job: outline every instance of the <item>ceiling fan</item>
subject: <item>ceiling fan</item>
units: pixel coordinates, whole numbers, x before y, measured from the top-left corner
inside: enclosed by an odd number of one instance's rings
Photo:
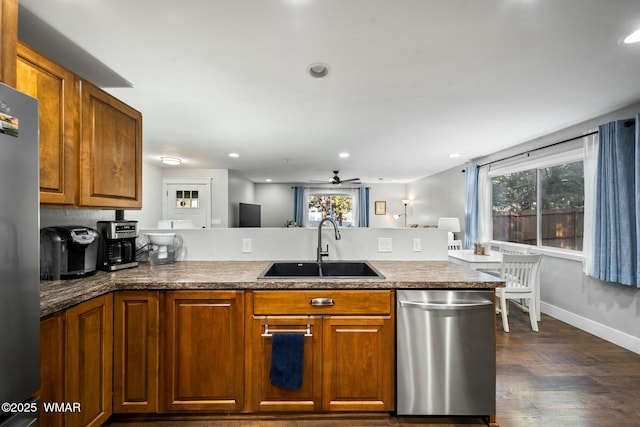
[[[360,178],[354,178],[346,179],[342,180],[339,176],[339,171],[335,170],[333,172],[334,175],[331,181],[315,181],[315,180],[312,182],[324,183],[328,184],[339,185],[343,183],[347,183],[360,184]]]

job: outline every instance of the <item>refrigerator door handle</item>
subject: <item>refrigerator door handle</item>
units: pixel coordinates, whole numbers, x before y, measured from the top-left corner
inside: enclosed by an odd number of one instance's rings
[[[445,302],[441,303],[435,302],[427,302],[405,301],[399,301],[400,307],[417,308],[428,310],[434,310],[469,309],[478,308],[493,304],[493,301],[487,300],[482,300],[484,301],[470,302],[451,303]]]

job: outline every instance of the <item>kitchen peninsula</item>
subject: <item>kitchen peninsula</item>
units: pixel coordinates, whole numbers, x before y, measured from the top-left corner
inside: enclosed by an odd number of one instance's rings
[[[343,412],[390,413],[395,410],[395,289],[492,289],[502,285],[500,279],[444,261],[370,261],[385,278],[367,279],[257,279],[270,263],[266,261],[189,261],[152,267],[144,262],[140,267],[111,273],[101,272],[83,279],[41,282],[42,343],[43,347],[41,401],[80,401],[83,409],[82,413],[42,414],[44,420],[57,415],[59,425],[101,425],[114,414],[314,413]],[[269,372],[272,350],[270,334],[280,332],[307,332],[304,342],[303,387],[298,391],[270,385]],[[336,303],[328,307],[308,305],[313,298],[330,298]]]
[[[99,272],[92,276],[82,279],[41,282],[41,317],[101,295],[116,291],[149,290],[232,290],[280,289],[284,290],[301,289],[395,289],[399,288],[416,289],[471,289],[494,288],[502,285],[500,280],[492,276],[464,268],[446,261],[374,261],[370,262],[386,277],[382,279],[327,279],[323,280],[287,279],[256,279],[270,263],[266,261],[190,261],[152,267],[144,263],[139,267],[112,273]]]

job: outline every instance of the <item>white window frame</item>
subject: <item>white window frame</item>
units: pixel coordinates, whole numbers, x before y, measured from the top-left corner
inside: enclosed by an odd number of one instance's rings
[[[492,177],[536,169],[537,188],[537,218],[537,238],[536,246],[526,245],[533,252],[578,261],[585,259],[582,251],[540,245],[541,221],[541,206],[539,202],[541,198],[541,178],[537,170],[544,168],[580,161],[584,162],[585,158],[582,138],[562,146],[556,146],[527,155],[526,159],[518,158],[495,162],[489,166],[487,185],[489,194],[492,194]],[[487,221],[491,221],[488,225],[489,235],[493,237],[492,220],[492,202],[485,208],[489,210]],[[490,243],[499,245],[504,242],[491,239]]]

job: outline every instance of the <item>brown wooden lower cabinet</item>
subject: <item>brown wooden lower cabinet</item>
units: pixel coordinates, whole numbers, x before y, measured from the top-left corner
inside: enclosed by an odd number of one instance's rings
[[[159,300],[157,291],[123,291],[114,293],[114,342],[113,365],[113,413],[153,413],[158,411],[158,405],[159,313]]]
[[[81,411],[65,412],[65,426],[100,426],[106,422],[112,413],[112,381],[113,369],[112,365],[113,323],[113,294],[108,294],[93,299],[70,308],[65,313],[66,348],[65,355],[65,395],[64,402],[72,403],[79,402],[81,406]]]
[[[251,410],[255,412],[276,411],[319,411],[385,412],[394,410],[395,378],[394,324],[392,315],[393,295],[392,291],[338,291],[334,290],[318,291],[278,291],[253,291],[253,314],[251,338],[253,379]],[[271,347],[270,338],[261,336],[267,323],[271,333],[304,333],[309,318],[311,337],[305,337],[302,389],[292,390],[271,385],[269,377],[271,358]],[[333,304],[326,306],[314,306],[310,303],[315,299],[331,299]]]
[[[306,333],[307,323],[312,336],[304,338],[304,355],[302,389],[296,390],[273,386],[270,381],[270,374],[272,347],[272,337],[264,336],[266,318],[262,316],[254,316],[252,321],[251,346],[253,357],[251,375],[248,380],[252,382],[246,386],[252,388],[252,400],[251,410],[257,412],[281,411],[302,412],[322,411],[322,317],[292,316],[268,316],[268,330],[270,334],[281,333]]]
[[[324,319],[323,348],[323,411],[392,411],[394,407],[395,363],[394,324],[390,316],[332,316]]]
[[[162,412],[181,411],[215,411],[238,412],[243,408],[244,385],[244,354],[245,350],[244,329],[244,291],[169,291],[164,294],[164,313],[162,327],[162,348],[160,394]]]
[[[82,412],[42,413],[40,423],[42,427],[97,426],[104,424],[112,413],[133,413],[222,412],[226,413],[277,412],[393,412],[395,375],[393,314],[393,293],[389,291],[262,291],[203,290],[199,291],[121,291],[95,298],[41,320],[41,387],[38,393],[42,402],[80,402]],[[263,336],[267,324],[269,333],[310,333],[304,339],[304,357],[302,389],[294,390],[273,386],[270,381],[272,336]],[[315,307],[309,303],[316,298],[332,298],[334,305]]]
[[[64,402],[64,381],[65,349],[64,312],[58,312],[41,319],[40,324],[40,341],[41,345],[40,366],[40,388],[36,395],[40,398],[39,413],[39,427],[64,427],[64,416],[63,412],[44,411],[43,402]]]

